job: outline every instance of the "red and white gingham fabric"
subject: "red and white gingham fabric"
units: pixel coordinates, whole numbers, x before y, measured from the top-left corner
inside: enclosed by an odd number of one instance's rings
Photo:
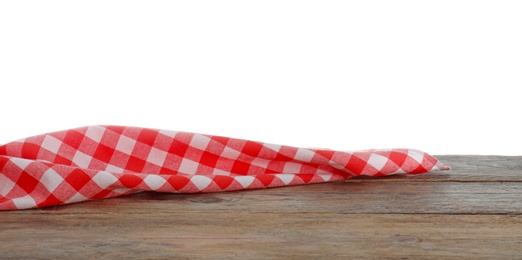
[[[30,137],[0,146],[0,210],[24,209],[57,205],[118,196],[143,191],[190,193],[240,190],[325,182],[347,179],[358,175],[381,176],[398,173],[416,174],[434,170],[445,170],[450,169],[433,157],[421,151],[408,149],[372,150],[346,152],[323,149],[308,149],[209,135],[134,127],[112,126],[91,126]]]

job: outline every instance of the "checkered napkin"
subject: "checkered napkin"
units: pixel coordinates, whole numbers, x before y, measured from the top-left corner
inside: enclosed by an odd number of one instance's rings
[[[317,183],[341,180],[360,175],[381,176],[398,173],[416,174],[434,170],[445,170],[449,169],[433,157],[421,151],[408,149],[372,150],[346,152],[323,149],[306,149],[210,135],[143,128],[116,126],[89,126],[26,138],[0,146],[0,210],[24,209],[57,205],[118,196],[144,191],[184,193],[215,192]]]

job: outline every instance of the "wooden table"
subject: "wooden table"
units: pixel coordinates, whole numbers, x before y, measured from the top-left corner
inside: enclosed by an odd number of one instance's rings
[[[294,259],[344,259],[352,258],[434,259],[522,259],[522,157],[480,156],[436,156],[444,163],[453,167],[451,171],[411,176],[393,176],[382,178],[358,178],[342,182],[235,192],[183,195],[175,194],[143,193],[122,197],[43,209],[0,212],[0,259],[16,258],[117,259],[123,258],[156,259],[160,258],[259,259],[275,258]]]

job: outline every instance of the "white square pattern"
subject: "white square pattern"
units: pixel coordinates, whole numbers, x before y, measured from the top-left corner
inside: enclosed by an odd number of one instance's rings
[[[295,175],[293,174],[278,174],[277,177],[286,185],[287,185],[294,179]]]
[[[209,137],[199,134],[195,134],[191,140],[190,145],[191,146],[197,148],[201,150],[206,150],[207,146],[211,139]]]
[[[166,152],[153,147],[152,147],[149,153],[147,160],[149,162],[159,166],[163,166],[164,163],[168,153]]]
[[[124,171],[125,170],[121,168],[113,165],[112,164],[108,164],[105,170],[106,171],[113,173],[123,173]]]
[[[177,131],[165,130],[160,130],[159,133],[160,133],[167,136],[171,137],[175,137],[177,133]]]
[[[61,147],[62,143],[61,141],[51,136],[46,136],[41,146],[45,149],[52,152],[52,153],[57,154],[60,147]]]
[[[115,148],[117,150],[123,153],[130,155],[132,152],[136,143],[136,140],[130,138],[123,135],[121,135]]]
[[[12,161],[15,165],[17,165],[20,169],[24,170],[32,161],[33,160],[30,160],[14,158]]]
[[[299,148],[296,153],[295,158],[297,160],[303,161],[306,162],[311,162],[315,154],[313,151],[307,149]]]
[[[37,204],[30,194],[27,195],[23,197],[20,197],[12,199],[13,205],[14,203],[17,208],[31,208],[36,206]]]
[[[101,126],[90,126],[92,127],[88,127],[87,132],[86,130],[85,136],[88,137],[96,142],[100,142],[104,134],[105,130],[105,128]]]
[[[412,149],[408,150],[408,156],[412,158],[419,163],[422,163],[424,157],[424,153],[420,151]]]
[[[179,168],[179,172],[185,174],[190,174],[192,175],[196,174],[197,169],[199,165],[198,163],[189,159],[183,158]]]
[[[240,156],[240,152],[237,151],[229,147],[225,147],[222,152],[221,155],[222,156],[231,159],[235,160],[236,159]]]
[[[300,172],[301,168],[301,164],[290,162],[286,162],[283,171],[283,173],[291,173],[295,174]]]
[[[77,150],[72,160],[77,166],[84,168],[88,168],[89,165],[92,159],[92,157]]]
[[[50,168],[43,174],[43,175],[40,180],[40,181],[48,190],[48,191],[52,193],[63,181],[64,180],[57,172]]]
[[[248,186],[252,184],[252,182],[256,179],[252,176],[237,176],[236,175],[235,180],[239,182],[243,188],[247,188]]]
[[[196,176],[192,176],[191,181],[199,190],[203,190],[205,188],[211,183],[212,179],[206,176],[198,175],[194,175]]]
[[[155,175],[149,175],[144,178],[144,182],[153,190],[156,190],[163,186],[166,182],[167,181],[163,178],[159,176]]]
[[[369,157],[368,164],[369,164],[375,168],[380,171],[385,165],[388,161],[389,160],[385,157],[377,154],[373,154]]]
[[[118,180],[114,175],[108,172],[102,171],[101,171],[97,173],[92,179],[95,183],[103,189],[104,189],[117,182]]]
[[[15,183],[9,179],[9,178],[2,174],[0,174],[0,196],[4,197],[12,190],[15,185]]]

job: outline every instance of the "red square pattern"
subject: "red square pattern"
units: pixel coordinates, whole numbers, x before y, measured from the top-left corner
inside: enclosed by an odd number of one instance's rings
[[[272,187],[313,183],[346,179],[358,175],[380,176],[397,173],[421,173],[433,170],[448,170],[437,159],[421,151],[409,149],[370,150],[354,152],[346,152],[323,149],[308,149],[216,136],[133,127],[115,126],[90,126],[35,136],[0,146],[0,180],[3,184],[0,210],[30,208],[57,205],[85,200],[114,197],[141,191],[184,192],[209,192]],[[121,136],[129,137],[134,144],[131,155],[115,150]],[[71,162],[75,156],[89,159],[89,165],[83,168]],[[182,163],[191,169],[185,174],[178,172]]]

